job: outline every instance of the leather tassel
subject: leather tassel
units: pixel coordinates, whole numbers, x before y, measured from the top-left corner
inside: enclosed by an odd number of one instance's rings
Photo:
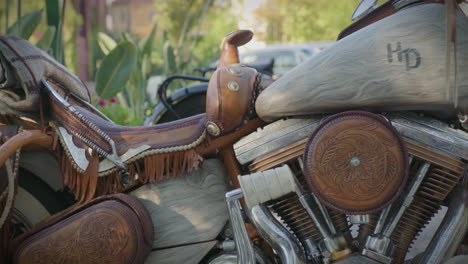
[[[180,167],[179,162],[180,156],[180,152],[176,152],[178,153],[174,153],[172,174],[175,176],[173,177],[177,177],[177,176],[179,172]]]
[[[94,197],[96,189],[97,179],[98,181],[99,160],[97,153],[93,151],[90,162],[83,176],[85,177],[87,182],[86,186],[84,190],[86,195],[83,195],[83,199],[84,201],[88,201],[92,199]]]
[[[66,170],[67,170],[67,164],[66,166],[67,159],[66,155],[63,155],[63,153],[60,153],[61,151],[59,152],[60,158],[60,167],[62,175],[63,175],[62,180],[62,189],[64,186],[68,186],[69,182],[69,175]]]
[[[76,177],[74,177],[73,173],[74,169],[68,166],[67,165],[66,172],[69,176],[70,180],[69,189],[74,192],[75,190],[75,183]]]
[[[140,181],[141,182],[145,184],[148,182],[148,175],[144,174],[142,170],[141,169],[140,163],[141,162],[137,161],[132,164],[135,164],[137,174],[138,173]]]
[[[171,170],[171,167],[172,163],[170,161],[170,154],[166,154],[165,157],[165,162],[164,173],[161,178],[162,179],[167,179]]]
[[[146,156],[129,164],[129,177],[134,181],[137,173],[139,177],[136,181],[145,184],[149,182],[156,183],[166,179],[174,178],[198,168],[204,159],[198,154],[197,149],[189,149],[191,150],[167,153],[162,153]],[[58,152],[61,157],[60,162],[61,169],[63,176],[63,184],[69,188],[77,200],[84,202],[89,200],[96,196],[119,192],[124,188],[120,181],[120,175],[117,171],[105,176],[99,177],[98,175],[99,161],[98,157],[92,157],[87,169],[84,173],[81,173],[74,168],[68,156],[62,148],[58,148]]]
[[[76,182],[75,183],[75,197],[78,201],[79,200],[81,193],[80,194],[81,188],[81,178],[77,172],[74,176]]]
[[[164,174],[164,154],[162,154],[161,153],[160,158],[156,158],[159,156],[154,156],[157,162],[155,164],[157,165],[156,169],[157,171],[154,176],[155,177],[154,181],[157,182],[161,181],[161,179]]]

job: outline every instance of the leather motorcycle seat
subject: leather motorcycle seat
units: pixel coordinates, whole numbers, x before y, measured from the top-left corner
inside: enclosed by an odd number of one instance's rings
[[[149,145],[151,149],[155,149],[175,147],[192,143],[201,137],[205,129],[206,114],[200,114],[190,117],[166,123],[149,126],[125,126],[116,124],[106,120],[92,113],[81,107],[75,106],[84,117],[95,124],[103,131],[107,134],[114,140],[119,157],[131,149],[135,149],[144,145]]]
[[[109,120],[104,118],[102,114],[89,105],[83,103],[64,93],[63,86],[52,80],[47,80],[46,85],[49,85],[54,91],[51,97],[52,118],[65,127],[70,131],[82,131],[83,137],[92,140],[94,144],[100,144],[99,140],[94,141],[91,134],[96,131],[100,131],[114,141],[117,154],[121,156],[133,149],[137,149],[146,146],[145,149],[156,149],[175,148],[193,143],[202,136],[205,129],[206,114],[201,114],[167,123],[150,126],[124,126],[116,124]],[[72,106],[67,106],[67,101],[63,98],[67,96],[69,101]],[[105,146],[98,145],[98,147],[110,152]]]

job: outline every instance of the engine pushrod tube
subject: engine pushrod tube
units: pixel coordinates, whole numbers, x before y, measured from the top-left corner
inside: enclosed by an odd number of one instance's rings
[[[239,199],[243,198],[243,194],[241,188],[226,193],[225,197],[231,224],[233,231],[234,239],[236,246],[238,256],[237,260],[239,264],[255,264],[255,254],[253,246],[248,234],[242,215],[241,211],[241,207]]]
[[[313,201],[313,197],[309,194],[306,193],[301,186],[297,178],[295,176],[294,179],[295,191],[301,204],[308,214],[311,217],[319,232],[323,237],[330,237],[330,233],[329,231],[321,220],[316,213],[312,209],[311,205]],[[302,163],[300,159],[299,161],[301,165]]]
[[[326,223],[332,235],[336,234],[337,232],[335,227],[328,212],[325,207],[318,199],[314,194],[313,196],[315,201],[318,206]]]
[[[385,222],[387,219],[391,210],[392,206],[392,204],[390,204],[390,205],[383,209],[380,215],[374,230],[374,234],[380,234],[384,228]],[[409,156],[409,162],[408,160],[409,165],[411,165],[413,161],[413,155]]]
[[[407,208],[408,208],[413,200],[416,193],[429,170],[430,166],[430,162],[425,162],[418,170],[414,179],[411,183],[409,190],[404,196],[403,203],[396,214],[391,219],[390,223],[384,227],[383,234],[386,237],[390,237],[394,231]]]
[[[250,217],[253,224],[259,233],[279,255],[282,263],[287,264],[305,264],[307,261],[305,254],[296,238],[284,227],[276,221],[266,206],[262,204],[254,205],[250,210]]]

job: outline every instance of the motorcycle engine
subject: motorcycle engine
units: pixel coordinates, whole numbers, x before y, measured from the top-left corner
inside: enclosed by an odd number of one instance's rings
[[[253,173],[287,165],[306,194],[312,197],[309,210],[302,205],[298,193],[291,193],[276,199],[268,201],[266,205],[278,221],[298,239],[304,249],[309,260],[339,261],[351,256],[355,257],[357,252],[373,260],[385,263],[403,263],[408,252],[418,235],[423,231],[434,216],[442,211],[442,206],[447,205],[450,195],[461,181],[466,172],[468,155],[468,134],[463,131],[451,128],[445,123],[414,113],[392,114],[379,114],[377,119],[384,120],[390,127],[372,134],[380,143],[373,151],[362,151],[361,155],[367,155],[367,162],[371,161],[371,170],[363,167],[360,175],[347,175],[343,166],[353,167],[366,166],[350,151],[340,152],[340,148],[348,144],[358,144],[354,149],[359,149],[359,141],[367,139],[358,130],[367,130],[366,125],[354,126],[354,134],[348,135],[347,139],[339,143],[342,131],[329,134],[329,138],[338,140],[328,140],[326,147],[314,143],[319,130],[331,126],[330,117],[316,115],[306,119],[295,119],[279,120],[244,138],[235,145],[235,150],[238,161]],[[335,170],[327,174],[321,164],[307,154],[321,155],[331,148],[340,155],[324,154],[333,168],[341,168],[338,172]],[[339,237],[347,244],[335,252],[331,252],[323,246],[329,238],[327,232],[332,239]],[[367,196],[375,198],[371,205],[358,200],[360,190],[367,191]],[[394,155],[385,154],[385,147],[391,148],[400,143],[393,151]],[[343,154],[349,162],[340,167],[343,162]],[[317,213],[318,217],[311,217],[310,210]],[[333,184],[343,186],[334,189]],[[431,224],[432,229],[439,227]],[[360,178],[364,182],[355,182]],[[389,144],[393,140],[398,143]],[[385,140],[386,136],[392,140]]]

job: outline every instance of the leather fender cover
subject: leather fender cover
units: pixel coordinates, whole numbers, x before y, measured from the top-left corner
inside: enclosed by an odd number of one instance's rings
[[[149,214],[140,202],[135,198],[122,194],[116,194],[97,198],[64,214],[53,217],[48,223],[33,230],[20,238],[21,240],[14,251],[13,263],[143,263],[151,250],[154,232]]]

